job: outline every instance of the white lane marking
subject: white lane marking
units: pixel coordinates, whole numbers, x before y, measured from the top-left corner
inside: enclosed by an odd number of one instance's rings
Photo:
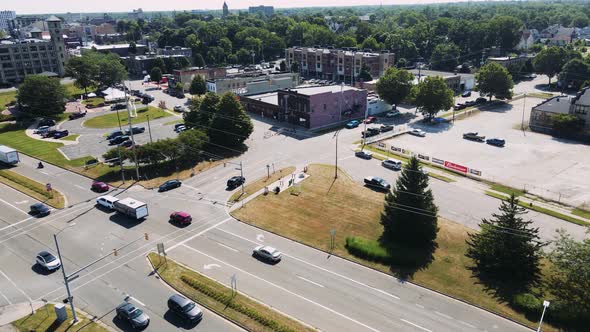
[[[2,199],[0,199],[0,201],[13,208],[25,214],[29,214],[28,213],[17,207],[13,205]]]
[[[217,223],[194,235],[174,245],[167,249],[168,252],[189,241],[207,232],[212,229],[216,228],[224,223],[234,218],[230,217],[223,220],[218,223]]]
[[[207,270],[211,269],[215,267],[220,268],[221,266],[217,264],[207,264],[203,265],[203,267],[206,271]]]
[[[221,260],[204,253],[196,249],[186,245],[187,244],[182,244],[182,246],[188,249],[196,252],[204,256],[219,262],[228,266],[234,269],[266,283],[294,296],[306,301],[337,315],[341,317],[351,321],[372,331],[378,332],[380,331],[367,325],[352,318],[347,315],[342,314],[332,309],[314,301],[306,298],[283,287],[273,283],[253,274],[239,268]]]
[[[190,189],[194,190],[198,192],[199,191],[198,188],[191,186],[187,184],[183,183],[182,186],[185,187],[186,187]]]
[[[9,228],[13,227],[29,220],[33,219],[35,217],[30,217],[25,219],[12,224],[4,227],[2,228],[0,228],[0,231],[2,231]]]
[[[24,204],[28,203],[28,200],[22,200],[24,201],[15,202],[15,204],[20,205],[20,204]]]
[[[466,326],[471,328],[476,329],[477,327],[466,322],[459,320],[458,320],[460,323]]]
[[[256,241],[263,242],[264,240],[264,235],[262,234],[257,234],[256,239],[258,240]]]
[[[421,326],[411,322],[404,319],[399,319],[402,321],[419,329],[424,330],[422,331],[432,332],[432,331]]]
[[[27,294],[20,288],[1,270],[0,269],[0,274],[2,274],[13,286],[29,300],[30,303],[32,300],[28,294]]]
[[[239,252],[240,251],[236,249],[231,247],[218,242],[215,242],[219,245],[227,249],[235,252]]]
[[[73,185],[78,188],[86,191],[88,189],[86,188],[85,188],[79,185]]]
[[[320,284],[305,278],[301,276],[297,275],[298,278],[307,282],[313,284],[322,288],[324,288],[324,286]]]
[[[350,156],[338,159],[340,161],[346,160],[352,158],[356,156],[352,155]]]
[[[422,309],[426,308],[424,306],[416,303],[415,305],[420,308]]]
[[[445,314],[438,311],[433,311],[438,315],[444,317],[448,319],[453,320],[454,318],[450,316]]]
[[[355,280],[346,276],[342,275],[338,273],[324,268],[295,257],[290,255],[285,254],[283,251],[283,256],[289,257],[296,260],[308,265],[316,268],[344,279],[354,283],[365,287],[380,293],[398,300],[401,298],[380,289],[374,287]],[[218,230],[258,245],[261,244],[241,236],[220,228]]]
[[[128,297],[133,300],[139,304],[145,307],[146,305],[142,302],[137,299],[137,298],[130,296]]]
[[[45,175],[49,176],[51,175],[43,171],[41,171],[39,172]]]
[[[0,295],[2,295],[2,296],[10,306],[11,305],[13,304],[0,290]]]

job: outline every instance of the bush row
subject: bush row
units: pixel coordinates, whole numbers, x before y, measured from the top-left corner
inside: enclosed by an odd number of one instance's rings
[[[295,330],[281,325],[276,321],[266,317],[253,308],[232,301],[232,297],[212,288],[196,279],[183,274],[180,278],[183,282],[191,287],[223,304],[255,321],[264,326],[278,332],[295,332]]]
[[[575,306],[566,304],[559,301],[552,300],[550,303],[550,307],[546,310],[544,320],[553,324],[566,326],[575,331],[580,329],[585,330],[590,322],[590,317],[587,312],[583,312],[583,310],[576,310]],[[531,319],[538,320],[540,317],[543,310],[543,300],[530,293],[516,294],[512,299],[511,306],[515,309],[522,312]]]
[[[359,237],[350,236],[346,238],[346,247],[349,252],[353,255],[357,257],[371,261],[383,263],[388,263],[391,261],[391,257],[387,250],[381,246],[378,242],[366,239]]]

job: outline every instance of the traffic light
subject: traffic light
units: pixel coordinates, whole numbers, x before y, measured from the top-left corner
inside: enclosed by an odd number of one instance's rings
[[[148,233],[144,233],[144,236],[145,240],[149,240],[149,234]]]

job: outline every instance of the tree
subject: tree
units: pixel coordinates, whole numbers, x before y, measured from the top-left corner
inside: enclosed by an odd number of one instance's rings
[[[362,42],[361,47],[363,49],[369,49],[373,51],[377,51],[381,49],[382,47],[377,41],[374,37],[368,37]]]
[[[197,74],[198,75],[195,75],[191,82],[190,89],[189,87],[189,92],[194,95],[201,95],[206,93],[206,85],[205,81],[202,76]]]
[[[459,63],[459,58],[460,50],[458,46],[453,43],[445,43],[439,44],[434,48],[432,55],[430,59],[431,63],[433,69],[453,72],[456,68]]]
[[[205,130],[206,133],[209,133],[209,129],[213,118],[217,112],[220,97],[216,93],[208,92],[201,98],[193,98],[189,107],[190,112],[185,112],[183,115],[187,128],[195,128]]]
[[[205,130],[201,129],[192,129],[179,133],[178,140],[180,144],[180,149],[182,150],[181,159],[193,163],[200,158],[201,153],[203,149],[209,141],[209,137],[207,135]]]
[[[66,75],[74,78],[74,85],[79,88],[84,89],[85,94],[88,93],[88,88],[94,86],[95,82],[95,78],[98,72],[98,64],[95,62],[93,57],[84,56],[80,57],[70,57],[66,64]]]
[[[126,78],[128,74],[125,68],[121,63],[118,55],[112,53],[100,56],[98,60],[98,72],[95,80],[98,86],[103,87],[110,87],[116,84],[122,82]]]
[[[536,73],[541,74],[546,74],[549,78],[549,84],[551,84],[551,78],[559,73],[566,61],[566,51],[562,48],[555,46],[551,46],[553,47],[544,48],[537,54],[533,60],[533,66]]]
[[[541,275],[540,262],[542,255],[542,249],[545,244],[540,242],[538,227],[534,228],[530,220],[525,220],[521,217],[526,213],[526,209],[519,206],[517,198],[512,194],[510,198],[502,201],[499,208],[500,214],[493,213],[491,220],[483,219],[479,225],[481,229],[479,233],[472,233],[468,235],[466,256],[474,261],[470,269],[473,274],[488,286],[499,291],[500,295],[510,296],[520,292],[525,292],[539,284]]]
[[[453,105],[453,92],[446,84],[443,78],[438,76],[430,76],[419,82],[412,93],[414,102],[420,112],[427,118],[433,118],[439,111],[450,109]]]
[[[175,69],[185,69],[189,67],[190,65],[190,61],[185,57],[179,57],[177,60],[177,68]]]
[[[199,53],[194,53],[193,56],[193,62],[194,66],[199,67],[205,67],[205,63],[203,58],[201,54]]]
[[[507,69],[498,63],[491,62],[481,67],[479,71],[476,75],[477,87],[481,95],[489,95],[490,101],[493,96],[499,99],[510,99],[512,96],[512,89],[514,85],[512,78]]]
[[[296,73],[300,72],[299,71],[299,67],[300,68],[299,62],[293,62],[291,65],[291,72]]]
[[[243,48],[240,48],[236,54],[237,58],[239,64],[244,65],[248,65],[250,62],[251,64],[251,58],[250,53],[247,49]]]
[[[414,77],[411,73],[404,69],[388,68],[384,74],[379,80],[376,85],[376,90],[380,98],[392,105],[396,105],[401,102],[410,94]]]
[[[209,135],[212,142],[216,144],[231,147],[239,147],[249,137],[253,130],[253,125],[250,118],[247,114],[235,95],[228,92],[223,95],[219,102],[217,112],[212,120],[211,127],[209,131]]]
[[[438,230],[437,221],[437,213],[438,209],[434,203],[434,199],[431,191],[428,187],[428,175],[423,173],[418,160],[414,155],[404,167],[392,191],[386,193],[384,210],[381,214],[380,221],[384,228],[382,237],[386,244],[393,245],[400,245],[407,248],[428,249],[434,248]]]
[[[129,46],[128,50],[130,54],[136,54],[137,50],[137,47],[135,42],[133,41],[131,41],[129,45]]]
[[[364,63],[363,65],[358,76],[358,80],[362,80],[364,82],[369,82],[373,80],[373,79],[369,71],[369,69]]]
[[[556,114],[552,116],[553,126],[552,130],[554,135],[560,137],[576,137],[584,127],[584,121],[572,114]]]
[[[286,70],[286,64],[285,60],[282,60],[279,65],[279,69],[281,72],[285,72]]]
[[[489,23],[489,30],[495,46],[498,46],[505,50],[511,50],[517,45],[520,39],[523,25],[521,21],[515,17],[511,16],[495,16]]]
[[[565,64],[560,74],[560,80],[566,87],[578,90],[581,88],[584,82],[590,79],[590,62],[577,59],[572,59]]]
[[[160,68],[158,67],[153,67],[150,72],[150,80],[154,82],[160,83],[162,79],[162,72]]]
[[[49,116],[64,113],[67,95],[66,89],[60,83],[59,79],[51,78],[39,75],[27,75],[22,84],[18,87],[17,101],[21,110],[34,116]]]
[[[165,73],[167,72],[166,67],[166,65],[164,61],[161,57],[157,57],[151,64],[150,72],[156,67],[160,69],[161,73]]]

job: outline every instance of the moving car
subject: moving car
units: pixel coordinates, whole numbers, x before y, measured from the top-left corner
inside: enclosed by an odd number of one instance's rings
[[[388,182],[381,178],[377,177],[366,177],[364,180],[365,185],[380,190],[388,191],[391,189],[391,185]]]
[[[96,204],[99,205],[100,205],[110,210],[114,210],[114,203],[119,200],[118,198],[113,196],[107,195],[103,196],[101,196],[96,199]]]
[[[57,139],[68,136],[69,134],[68,130],[58,130],[53,134],[53,138],[56,139]]]
[[[130,135],[131,133],[135,134],[139,134],[145,132],[145,127],[137,126],[132,126],[130,131],[129,128],[125,129],[125,135]]]
[[[35,203],[30,206],[30,214],[37,217],[42,217],[46,216],[50,214],[50,209],[45,204],[41,203]]]
[[[426,136],[426,134],[423,130],[419,129],[413,129],[408,133],[415,136],[424,137]]]
[[[357,151],[356,153],[355,151],[355,156],[364,159],[368,159],[366,160],[372,159],[372,153],[368,151]]]
[[[227,182],[227,187],[230,188],[235,188],[245,183],[245,178],[241,176],[232,176]]]
[[[360,137],[368,137],[375,136],[380,134],[380,132],[379,128],[367,128],[367,130],[362,132],[362,136]]]
[[[379,129],[379,130],[381,133],[391,131],[395,128],[394,127],[393,125],[381,125]]]
[[[109,140],[113,139],[119,136],[123,136],[124,135],[123,131],[119,130],[117,130],[112,132],[106,137],[108,141]]]
[[[464,97],[470,97],[471,95],[471,91],[466,91],[462,93],[461,96]]]
[[[485,141],[485,136],[482,136],[478,135],[478,132],[469,132],[463,134],[463,138],[466,139],[474,141],[483,142]]]
[[[276,262],[280,261],[282,257],[282,253],[275,248],[273,247],[260,245],[253,249],[253,255],[260,258],[274,262]]]
[[[203,316],[202,310],[192,301],[179,294],[174,294],[168,299],[167,304],[169,309],[174,313],[180,317],[188,321],[192,322],[196,322],[201,320]]]
[[[135,329],[144,328],[149,325],[150,319],[148,315],[138,308],[136,308],[133,304],[128,302],[125,302],[116,307],[116,314],[117,318],[121,320],[126,321]]]
[[[350,129],[358,127],[360,124],[361,123],[357,120],[353,120],[349,122],[344,126],[349,129]]]
[[[373,123],[377,121],[377,118],[373,116],[370,116],[368,117],[362,122],[368,124]]]
[[[382,162],[382,166],[389,169],[396,170],[401,170],[402,166],[402,162],[394,159],[387,159]]]
[[[175,223],[183,225],[187,225],[191,223],[192,219],[191,215],[185,212],[179,211],[171,213],[170,217],[170,221],[174,222]]]
[[[176,112],[184,112],[185,110],[185,108],[181,105],[178,105],[174,106],[173,110]]]
[[[504,147],[505,145],[505,141],[504,139],[494,138],[490,138],[492,139],[487,139],[486,142],[487,144],[496,146],[500,147]]]
[[[393,110],[386,113],[386,117],[389,118],[397,116],[401,114],[399,110]]]
[[[122,143],[122,142],[130,140],[130,137],[128,136],[122,135],[124,136],[116,136],[116,137],[109,140],[109,145],[117,145]]]
[[[86,114],[86,112],[76,112],[69,115],[69,120],[73,120],[84,117]]]
[[[109,190],[109,188],[108,184],[105,183],[100,181],[93,181],[93,182],[91,185],[91,190],[95,191],[96,192],[105,192]]]
[[[59,269],[61,265],[61,262],[58,257],[57,257],[51,253],[46,251],[42,251],[37,254],[36,259],[37,264],[38,264],[46,270],[51,271]]]
[[[172,189],[180,187],[182,183],[181,181],[174,179],[173,180],[169,180],[165,182],[161,185],[159,187],[159,192],[167,191]]]

